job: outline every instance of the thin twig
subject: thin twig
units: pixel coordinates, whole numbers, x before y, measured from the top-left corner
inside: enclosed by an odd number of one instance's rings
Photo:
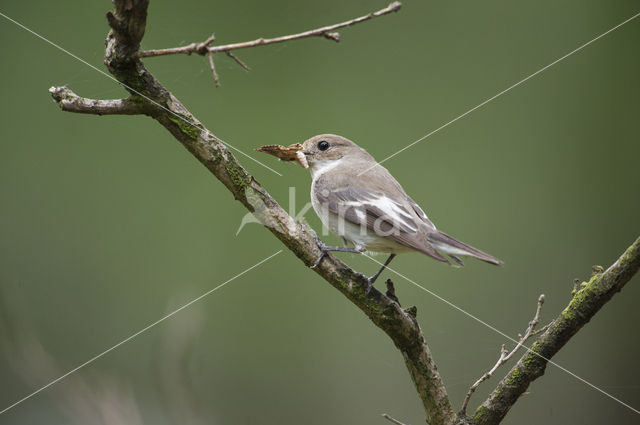
[[[545,300],[544,294],[541,294],[538,299],[535,315],[529,323],[524,335],[519,335],[518,343],[510,352],[505,349],[504,343],[501,348],[499,358],[493,367],[476,381],[470,388],[464,399],[460,412],[461,414],[465,414],[468,404],[473,393],[481,383],[490,378],[496,370],[510,359],[522,346],[527,340],[536,334],[535,328],[539,322],[539,318],[542,306]]]
[[[202,55],[206,55],[209,51],[208,49],[215,40],[215,34],[213,34],[204,41],[199,43],[195,43],[195,42],[185,46],[173,48],[151,50],[139,52],[137,53],[138,57],[148,57],[169,55],[176,54],[184,54],[191,55],[192,53],[196,53]]]
[[[340,23],[319,28],[295,34],[287,35],[269,39],[261,38],[249,41],[213,47],[209,45],[211,43],[194,43],[180,47],[142,51],[137,54],[139,58],[178,54],[186,54],[197,53],[203,55],[208,52],[204,50],[203,45],[210,53],[222,52],[284,42],[308,37],[319,36],[338,42],[340,38],[339,34],[333,31],[340,28],[346,27],[397,11],[401,8],[402,4],[398,1],[394,1],[385,8],[369,14]]]
[[[235,55],[229,51],[226,51],[226,54],[230,57],[244,69],[248,72],[251,70],[246,64]]]
[[[530,337],[532,337],[536,335],[540,334],[544,332],[550,327],[551,323],[548,323],[548,324],[537,330],[533,331],[530,335]]]
[[[213,77],[216,87],[220,87],[221,86],[219,76],[216,71],[212,53],[208,53],[208,57]]]
[[[200,53],[201,55],[205,53],[206,53],[209,47],[214,43],[215,39],[215,33],[211,33],[213,34],[206,40],[202,43],[198,44],[197,47],[196,51],[200,52],[204,52],[204,53]]]
[[[405,425],[405,424],[397,420],[386,413],[383,413],[382,415],[384,418],[397,425]]]

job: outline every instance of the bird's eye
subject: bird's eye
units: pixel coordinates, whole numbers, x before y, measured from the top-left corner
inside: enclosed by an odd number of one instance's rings
[[[318,149],[321,151],[325,151],[330,147],[329,142],[323,140],[318,143]]]

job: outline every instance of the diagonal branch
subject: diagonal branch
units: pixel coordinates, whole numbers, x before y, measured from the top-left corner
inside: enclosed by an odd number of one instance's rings
[[[596,272],[587,283],[584,283],[582,289],[575,293],[569,304],[557,318],[553,320],[547,329],[502,380],[486,401],[476,411],[472,420],[478,425],[498,424],[508,412],[511,407],[526,390],[531,382],[544,374],[547,363],[600,309],[615,293],[619,292],[640,268],[640,237],[638,237],[628,249],[605,271]]]
[[[339,42],[340,38],[339,34],[333,31],[346,27],[397,11],[401,8],[402,4],[398,1],[394,1],[385,8],[360,17],[336,24],[322,27],[304,32],[271,38],[260,38],[250,41],[236,43],[212,47],[206,43],[192,43],[188,45],[174,48],[161,49],[142,51],[136,54],[141,58],[168,55],[197,53],[203,55],[208,51],[212,53],[221,52],[227,52],[240,49],[266,45],[280,43],[309,37],[320,36]]]
[[[79,96],[65,86],[60,87],[51,87],[49,90],[50,94],[63,111],[100,115],[136,115],[144,113],[139,102],[134,101],[131,97],[124,99],[100,100],[84,98]]]

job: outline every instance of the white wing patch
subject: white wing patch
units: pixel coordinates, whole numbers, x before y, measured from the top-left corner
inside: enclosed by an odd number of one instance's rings
[[[396,222],[404,225],[413,231],[417,231],[418,229],[415,224],[413,218],[415,218],[397,203],[391,199],[385,196],[380,197],[370,201],[373,205],[382,210],[385,216]]]

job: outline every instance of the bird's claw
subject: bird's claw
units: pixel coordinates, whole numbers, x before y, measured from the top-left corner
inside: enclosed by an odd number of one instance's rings
[[[312,266],[309,267],[312,269],[313,269],[317,267],[325,256],[327,252],[328,251],[322,250],[322,252],[318,258]]]
[[[342,248],[332,247],[327,245],[321,240],[316,236],[316,242],[321,252],[320,256],[318,258],[310,268],[315,269],[320,263],[326,255],[329,252],[333,250],[337,251],[362,253],[365,250],[357,247],[352,249],[348,248]],[[364,276],[367,283],[365,288],[365,296],[368,296],[379,273],[371,277]]]
[[[313,269],[317,267],[326,255],[328,251],[327,249],[327,245],[316,235],[316,242],[321,251],[321,253],[317,260],[315,262],[310,268]]]
[[[367,285],[365,289],[365,297],[368,296],[373,286],[373,282],[371,278],[367,277]]]

